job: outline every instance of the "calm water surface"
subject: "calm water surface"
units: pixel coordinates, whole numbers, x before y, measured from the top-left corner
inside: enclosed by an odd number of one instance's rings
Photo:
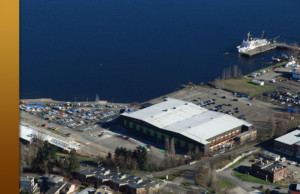
[[[122,102],[145,101],[168,93],[178,88],[180,84],[190,81],[197,84],[209,81],[221,76],[223,68],[237,64],[245,74],[263,66],[274,55],[279,55],[276,51],[247,60],[238,56],[235,48],[244,38],[248,31],[259,37],[263,29],[269,39],[281,34],[281,41],[294,42],[300,40],[300,16],[299,12],[300,0],[242,0],[149,0],[20,0],[20,78],[21,98],[31,98],[48,97],[59,100],[94,100],[97,93],[103,99],[115,102]],[[231,55],[223,55],[229,51]]]

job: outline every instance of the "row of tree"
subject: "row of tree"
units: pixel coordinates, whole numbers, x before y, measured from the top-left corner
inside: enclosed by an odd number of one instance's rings
[[[106,166],[111,167],[117,167],[121,169],[138,170],[145,170],[148,156],[147,155],[147,151],[145,148],[139,147],[134,150],[135,151],[127,150],[126,148],[122,147],[117,147],[115,150],[115,157],[113,158],[111,153],[108,153],[108,154],[104,162],[105,162]]]
[[[71,150],[69,157],[65,157],[63,158],[57,157],[57,148],[49,143],[48,141],[45,141],[39,149],[31,164],[32,169],[34,172],[43,173],[53,173],[54,168],[60,169],[58,171],[59,173],[60,171],[62,175],[66,176],[71,175],[71,173],[76,171],[79,169],[80,163],[79,165],[79,160],[77,154],[75,150]]]
[[[238,69],[240,68],[236,65],[232,65],[234,66],[232,67],[228,66],[230,67],[223,69],[222,75],[222,79],[224,80],[229,79],[235,78],[233,79],[239,78],[243,75],[241,69]]]

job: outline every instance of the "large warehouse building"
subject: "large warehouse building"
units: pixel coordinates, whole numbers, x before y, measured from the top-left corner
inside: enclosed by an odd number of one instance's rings
[[[274,140],[274,149],[278,151],[294,157],[300,158],[300,130],[298,129],[279,137]]]
[[[170,98],[166,98],[163,102],[151,106],[134,112],[127,111],[121,114],[120,119],[122,125],[136,133],[143,138],[158,142],[164,143],[166,138],[174,138],[174,142],[177,150],[189,150],[194,151],[196,147],[206,155],[210,152],[221,150],[231,145],[235,137],[242,132],[249,130],[251,124],[249,123],[229,115],[208,110],[189,102]]]

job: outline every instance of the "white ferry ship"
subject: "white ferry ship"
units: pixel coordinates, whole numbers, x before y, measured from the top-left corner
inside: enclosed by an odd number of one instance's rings
[[[262,38],[250,38],[250,31],[248,34],[247,40],[243,40],[242,45],[237,46],[238,50],[239,53],[243,53],[249,51],[250,51],[259,47],[267,45],[271,43],[271,42],[266,39],[263,39],[263,35],[262,34]]]

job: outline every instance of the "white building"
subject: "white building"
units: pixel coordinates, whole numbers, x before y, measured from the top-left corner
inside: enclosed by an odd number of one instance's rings
[[[252,80],[252,83],[256,85],[263,86],[264,86],[264,81],[254,80]]]
[[[278,151],[286,154],[292,156],[296,156],[294,157],[300,158],[300,130],[298,129],[297,129],[280,137],[275,139],[274,142],[274,149]]]
[[[243,131],[247,130],[252,124],[249,123],[229,115],[213,111],[211,111],[191,103],[180,100],[170,98],[166,98],[165,101],[137,111],[135,112],[125,112],[121,114],[120,119],[122,125],[143,138],[158,142],[164,143],[165,139],[174,138],[175,146],[180,149],[184,149],[193,151],[197,146],[205,153],[222,149],[230,145],[235,137]]]

